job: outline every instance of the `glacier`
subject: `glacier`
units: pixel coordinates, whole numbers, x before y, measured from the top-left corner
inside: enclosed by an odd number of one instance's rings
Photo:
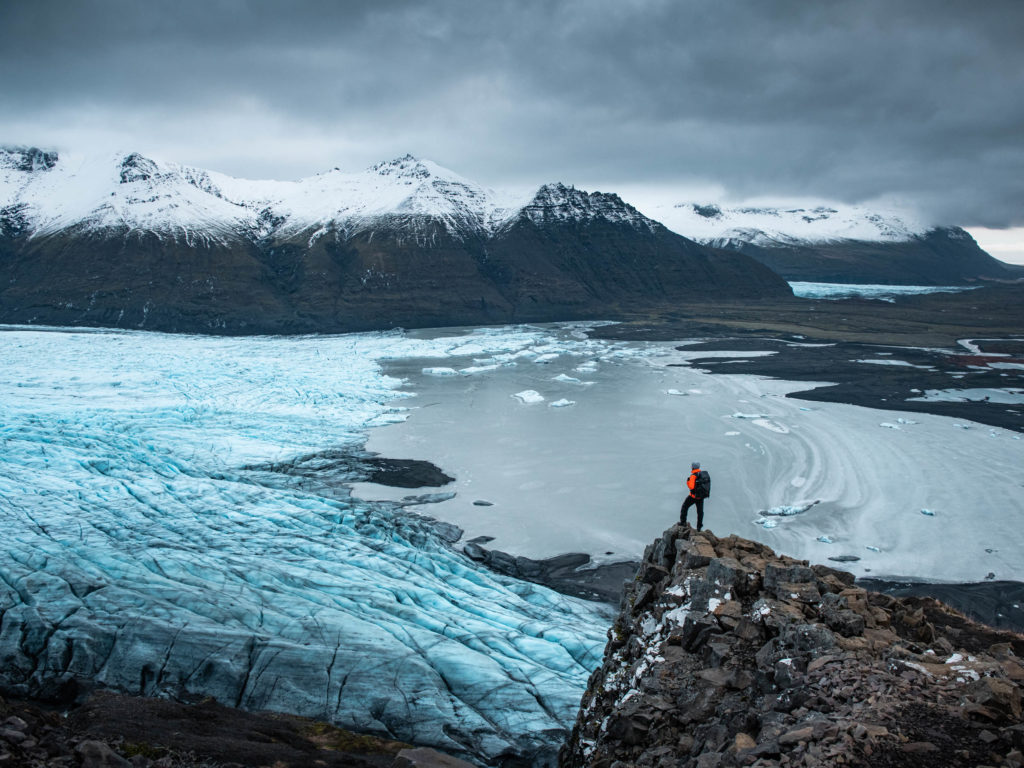
[[[629,343],[590,339],[587,323],[299,337],[201,337],[140,332],[0,327],[0,525],[0,683],[26,693],[61,696],[74,687],[104,686],[149,695],[208,696],[245,708],[285,710],[454,752],[486,764],[546,762],[573,720],[580,695],[604,648],[608,609],[487,571],[451,546],[457,527],[513,556],[541,558],[572,552],[592,553],[596,562],[633,559],[677,514],[689,461],[699,458],[717,479],[706,522],[715,532],[748,534],[793,557],[821,560],[824,536],[838,558],[857,551],[854,572],[940,580],[1018,579],[1024,565],[1020,479],[1024,442],[925,413],[904,421],[899,413],[821,402],[810,409],[788,396],[813,384],[700,372],[701,358],[748,357],[754,352],[691,351],[682,343]],[[372,454],[431,461],[457,479],[438,489],[389,488],[351,475],[339,459]],[[975,479],[976,491],[949,508],[953,467]],[[936,509],[964,523],[952,537],[919,510]],[[806,505],[821,500],[805,514],[764,516],[764,510]],[[585,372],[588,387],[565,381]],[[906,428],[878,429],[881,418]]]
[[[838,300],[854,298],[872,299],[892,302],[895,298],[913,295],[936,293],[956,293],[974,289],[978,286],[925,286],[903,285],[859,284],[827,283],[799,281],[790,281],[790,285],[796,297],[801,298]]]
[[[288,711],[461,754],[486,763],[547,761],[570,725],[588,675],[602,658],[608,609],[490,572],[450,547],[450,531],[393,503],[368,503],[350,496],[341,476],[312,485],[267,468],[324,450],[359,451],[369,427],[405,419],[401,381],[382,374],[380,361],[394,356],[430,359],[548,351],[548,335],[536,329],[470,333],[458,338],[414,339],[395,333],[326,337],[222,339],[129,332],[86,332],[8,328],[0,330],[0,518],[5,536],[0,558],[0,682],[17,692],[56,697],[96,685],[145,695],[209,696],[238,707]]]

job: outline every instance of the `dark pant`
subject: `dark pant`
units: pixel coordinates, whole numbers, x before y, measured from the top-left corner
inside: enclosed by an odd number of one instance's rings
[[[680,524],[687,524],[687,512],[691,506],[696,505],[697,513],[697,529],[701,530],[703,526],[703,509],[704,499],[700,498],[696,498],[688,494],[682,505],[680,512]]]

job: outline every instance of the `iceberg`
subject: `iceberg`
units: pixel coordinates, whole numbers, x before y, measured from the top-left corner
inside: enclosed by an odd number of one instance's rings
[[[545,398],[536,391],[534,390],[525,390],[511,395],[525,404],[533,404],[543,402]]]

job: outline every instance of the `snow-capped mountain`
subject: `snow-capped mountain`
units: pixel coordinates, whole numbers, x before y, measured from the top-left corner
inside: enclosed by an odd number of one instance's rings
[[[875,210],[855,205],[821,204],[806,206],[758,206],[728,207],[712,203],[687,203],[655,205],[645,210],[673,231],[706,245],[746,253],[789,279],[833,282],[938,284],[959,283],[980,278],[1012,279],[1018,275],[1015,267],[997,261],[980,249],[968,233],[959,227],[936,227],[913,212],[897,210]]]
[[[181,238],[206,237],[221,243],[245,237],[290,236],[330,226],[354,234],[382,218],[425,216],[441,221],[451,233],[490,232],[513,212],[497,195],[431,162],[405,156],[353,174],[335,170],[297,181],[252,181],[152,159],[133,153],[102,157],[60,156],[34,149],[0,149],[0,189],[6,209],[17,208],[30,227],[30,236],[44,236],[74,227],[95,231],[127,227]]]
[[[816,205],[812,207],[723,207],[716,204],[683,203],[670,206],[656,206],[656,217],[671,229],[699,241],[727,246],[734,242],[766,246],[784,244],[793,245],[848,240],[884,242],[901,242],[926,233],[931,228],[913,213],[890,211],[884,212],[872,211],[859,206]]]
[[[353,173],[334,170],[294,182],[246,180],[128,153],[89,158],[17,147],[0,151],[0,321],[127,326],[156,329],[231,332],[297,332],[359,330],[387,327],[553,320],[608,314],[610,306],[639,311],[659,303],[711,298],[787,296],[785,281],[743,255],[713,251],[672,233],[614,195],[547,183],[532,195],[498,194],[431,162],[405,156]]]

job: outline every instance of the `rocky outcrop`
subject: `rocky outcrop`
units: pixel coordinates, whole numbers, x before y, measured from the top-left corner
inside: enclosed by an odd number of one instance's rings
[[[590,679],[572,735],[560,754],[562,768],[628,766],[707,768],[734,766],[1019,766],[1024,764],[1021,686],[1024,681],[1024,636],[982,627],[931,598],[896,598],[858,588],[851,574],[778,555],[765,546],[733,536],[724,538],[676,525],[648,548],[637,576],[625,589],[619,616],[611,630],[603,664]]]

